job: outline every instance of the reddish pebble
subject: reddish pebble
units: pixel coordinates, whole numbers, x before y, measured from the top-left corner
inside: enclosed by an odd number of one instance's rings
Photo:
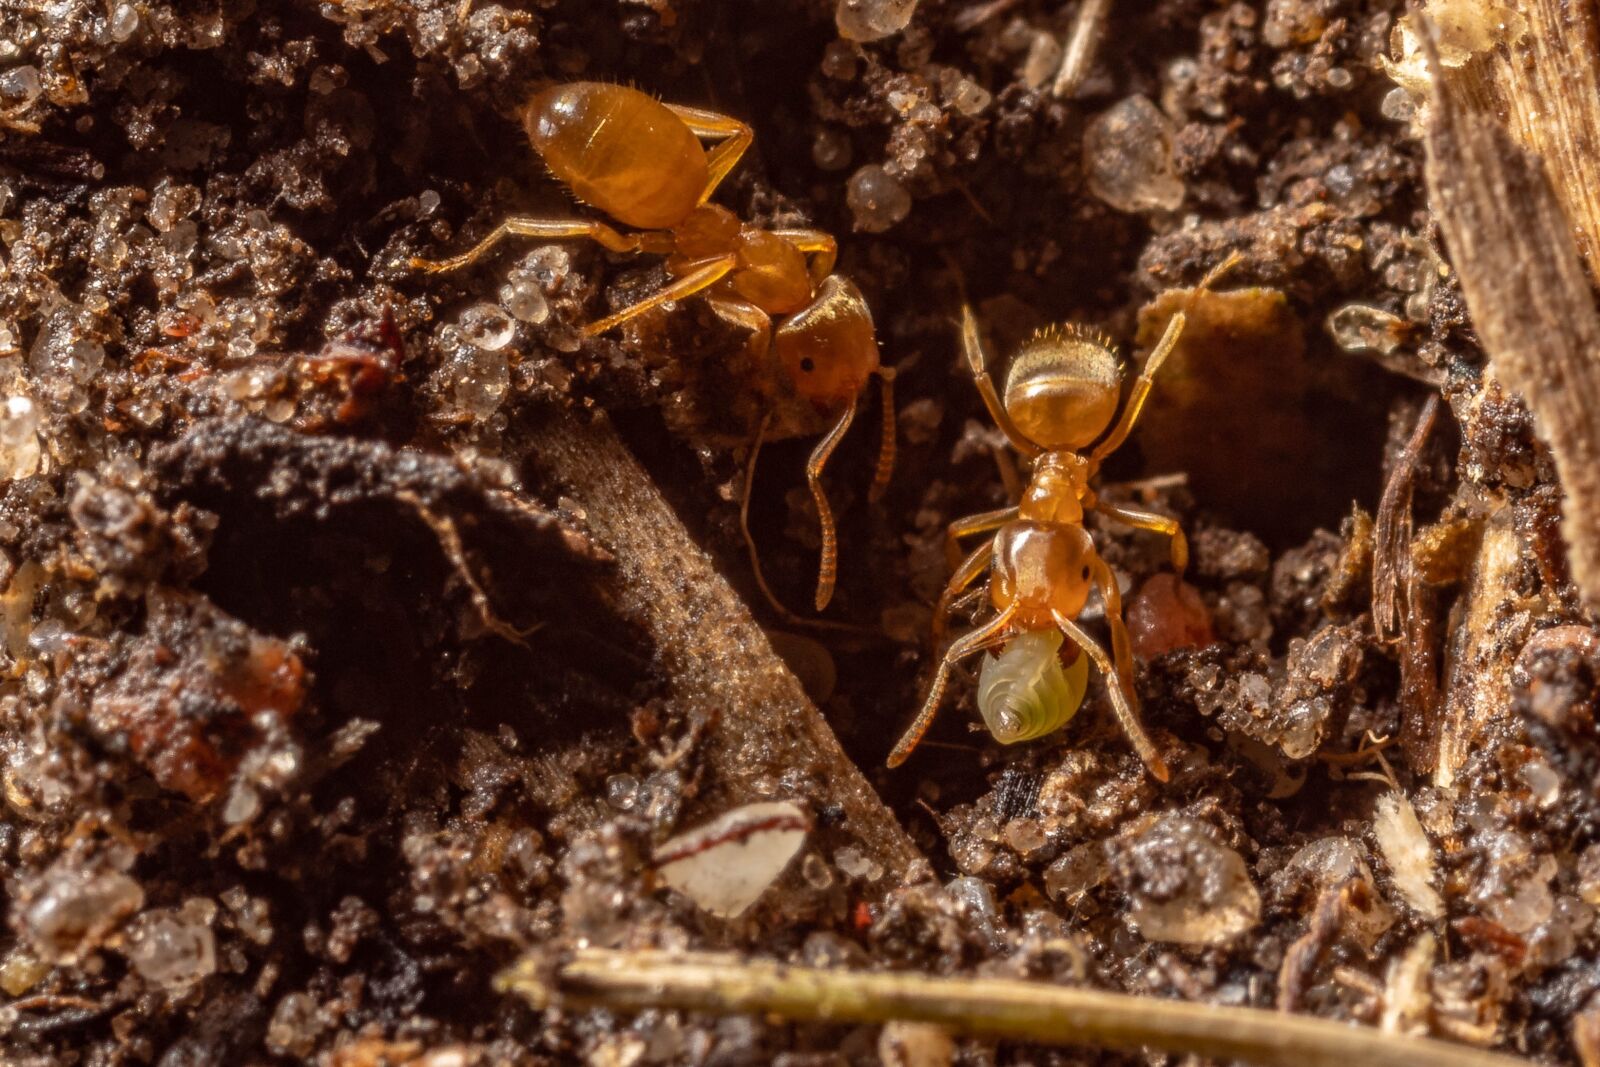
[[[1210,613],[1197,589],[1170,573],[1160,573],[1148,579],[1129,603],[1125,617],[1133,652],[1142,659],[1149,660],[1176,649],[1202,647],[1215,641]]]

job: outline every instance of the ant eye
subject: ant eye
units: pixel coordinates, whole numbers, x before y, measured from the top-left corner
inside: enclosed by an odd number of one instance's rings
[[[806,373],[810,373],[814,370],[815,366],[814,360],[810,357],[805,357],[800,360],[799,365],[801,370]]]
[[[1081,576],[1083,580],[1088,580],[1090,576],[1090,568],[1086,563],[1082,569]]]

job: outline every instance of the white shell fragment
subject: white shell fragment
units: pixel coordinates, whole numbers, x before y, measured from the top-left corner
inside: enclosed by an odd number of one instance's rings
[[[736,808],[703,825],[667,840],[655,852],[655,862],[662,880],[709,913],[724,918],[736,917],[749,908],[772,884],[801,849],[811,826],[805,813],[792,803],[780,801],[751,804]]]

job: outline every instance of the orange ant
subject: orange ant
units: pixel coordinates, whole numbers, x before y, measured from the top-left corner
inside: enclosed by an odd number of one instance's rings
[[[959,538],[995,531],[993,538],[960,561],[939,599],[934,616],[934,647],[942,646],[945,625],[957,597],[987,572],[986,592],[996,615],[951,644],[942,656],[920,712],[887,758],[890,768],[903,764],[924,736],[940,705],[952,667],[961,659],[1023,635],[1057,630],[1085,653],[1106,678],[1113,707],[1131,743],[1154,777],[1166,782],[1169,769],[1139,721],[1130,644],[1122,617],[1120,588],[1083,525],[1085,511],[1095,511],[1133,527],[1168,535],[1174,569],[1181,574],[1187,564],[1187,541],[1176,519],[1101,501],[1089,485],[1105,459],[1127,439],[1149,394],[1156,372],[1178,342],[1187,318],[1182,310],[1174,314],[1134,383],[1116,421],[1123,372],[1112,341],[1097,331],[1074,325],[1045,329],[1029,340],[1012,360],[1002,401],[988,373],[986,356],[971,307],[963,303],[961,347],[988,412],[1016,450],[1034,462],[1031,477],[1018,505],[959,519],[947,527],[946,553],[959,556]],[[1111,636],[1111,655],[1077,623],[1092,587],[1099,590]],[[1193,293],[1203,292],[1238,261],[1233,255],[1208,273]],[[1063,723],[1075,707],[1050,709],[1048,722]],[[983,708],[986,720],[995,720],[1000,709]]]
[[[477,262],[508,237],[588,238],[615,252],[664,254],[671,282],[654,294],[583,328],[586,336],[597,336],[661,305],[701,293],[718,317],[751,331],[746,350],[772,404],[791,408],[780,429],[791,435],[807,432],[818,415],[834,419],[807,463],[807,478],[819,515],[823,547],[814,604],[820,612],[830,602],[836,577],[837,541],[832,513],[820,482],[822,470],[855,416],[858,398],[869,376],[880,379],[884,412],[883,435],[870,498],[876,500],[886,487],[894,462],[893,369],[881,365],[871,314],[859,290],[847,277],[832,273],[837,251],[833,236],[813,229],[760,229],[707,200],[754,140],[746,123],[711,111],[662,103],[637,90],[605,82],[557,83],[533,96],[520,112],[530,142],[554,176],[578,198],[638,231],[624,234],[594,219],[508,218],[472,249],[442,261],[411,259],[413,268],[434,272],[456,270]],[[761,588],[780,613],[792,618],[765,584],[745,510],[741,510],[741,525]],[[758,431],[747,472],[745,509],[756,456],[773,419],[770,412]],[[700,139],[717,141],[708,151]]]

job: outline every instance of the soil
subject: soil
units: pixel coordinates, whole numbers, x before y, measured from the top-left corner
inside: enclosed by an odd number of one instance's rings
[[[1053,96],[1051,63],[1078,7],[1052,0],[922,0],[905,30],[864,45],[841,40],[829,0],[529,0],[525,7],[395,0],[278,5],[67,0],[0,12],[0,533],[5,678],[0,683],[0,1051],[13,1064],[877,1063],[878,1028],[530,1008],[491,983],[521,953],[587,946],[730,948],[794,962],[1040,978],[1162,997],[1289,1009],[1575,1064],[1574,1025],[1600,1013],[1599,644],[1564,572],[1555,471],[1522,403],[1490,382],[1428,212],[1411,105],[1380,70],[1400,0],[1170,0],[1115,5],[1095,63],[1075,93]],[[660,286],[663,264],[578,243],[520,242],[458,274],[423,275],[407,260],[459,252],[511,213],[583,213],[530,151],[517,111],[545,83],[583,78],[623,83],[750,121],[756,142],[715,198],[750,221],[832,231],[897,375],[899,460],[886,496],[869,502],[879,408],[874,394],[824,479],[840,528],[840,583],[824,629],[786,619],[762,598],[738,529],[745,461],[766,403],[735,328],[694,299],[594,339],[580,328]],[[882,761],[921,699],[950,520],[1007,505],[1017,468],[966,373],[955,326],[965,297],[983,322],[995,366],[1039,325],[1079,320],[1142,354],[1180,306],[1192,317],[1132,440],[1105,468],[1105,497],[1180,518],[1193,546],[1185,587],[1172,583],[1165,540],[1094,516],[1088,526],[1131,600],[1143,717],[1174,772],[1158,783],[1123,739],[1099,681],[1072,723],[1044,740],[1006,747],[982,733],[967,672],[912,762],[891,772]],[[753,612],[923,859],[908,866],[840,838],[826,778],[719,783],[712,716],[673,697],[674,657],[626,606],[625,565],[552,470],[542,438],[565,420],[608,422]],[[741,917],[719,919],[663,884],[649,859],[661,842],[718,814],[741,799],[802,799],[816,832],[774,887]],[[803,470],[814,436],[769,442],[750,499],[751,527],[773,590],[808,619],[819,537]],[[1147,1063],[1156,1058],[961,1040],[952,1052],[963,1063]],[[1134,96],[1154,104],[1155,172],[1121,140],[1086,154],[1101,118]],[[1208,297],[1188,291],[1230,252],[1241,257]],[[1431,434],[1412,436],[1428,396],[1444,399]]]

